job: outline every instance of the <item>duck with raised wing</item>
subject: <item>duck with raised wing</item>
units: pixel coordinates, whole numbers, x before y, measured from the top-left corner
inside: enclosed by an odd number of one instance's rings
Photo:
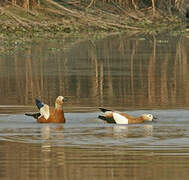
[[[110,110],[102,108],[98,108],[104,113],[103,116],[100,115],[97,117],[107,122],[108,123],[125,124],[131,124],[144,123],[146,121],[154,121],[152,120],[157,119],[151,114],[143,114],[141,115],[142,116],[136,117],[129,115],[126,113],[115,111]]]
[[[55,107],[50,107],[49,105],[45,104],[38,99],[36,99],[36,106],[38,107],[39,111],[38,113],[30,114],[27,113],[24,115],[31,116],[36,119],[38,123],[65,123],[66,120],[65,120],[63,108],[63,103],[66,99],[62,96],[58,96],[56,99],[55,103]]]

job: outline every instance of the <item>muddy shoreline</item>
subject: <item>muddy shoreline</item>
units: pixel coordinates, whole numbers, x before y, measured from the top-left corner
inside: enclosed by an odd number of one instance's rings
[[[41,5],[31,9],[26,9],[18,5],[14,5],[9,2],[0,6],[0,55],[9,54],[13,53],[17,49],[23,49],[27,48],[27,44],[40,39],[46,39],[53,40],[76,36],[79,39],[90,39],[95,40],[115,33],[126,34],[130,36],[138,34],[147,34],[155,36],[161,33],[167,33],[174,36],[180,34],[188,36],[189,32],[185,21],[179,16],[171,16],[163,17],[158,10],[154,16],[153,13],[153,8],[147,8],[140,11],[140,16],[136,14],[136,11],[127,12],[122,10],[116,6],[105,5],[104,8],[98,8],[101,6],[94,5],[90,7],[85,3],[81,3],[76,5],[71,5],[67,6],[59,4],[55,1],[45,0],[40,4]]]

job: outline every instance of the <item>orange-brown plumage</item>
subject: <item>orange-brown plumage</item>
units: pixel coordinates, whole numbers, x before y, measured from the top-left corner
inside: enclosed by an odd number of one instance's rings
[[[118,113],[121,115],[127,118],[128,120],[128,124],[133,124],[140,123],[144,123],[145,119],[144,120],[143,116],[135,117],[130,115],[126,113]]]
[[[50,107],[49,109],[50,115],[48,119],[46,120],[43,115],[42,117],[41,117],[37,119],[37,122],[40,123],[65,123],[66,121],[64,115],[63,109],[61,110]]]

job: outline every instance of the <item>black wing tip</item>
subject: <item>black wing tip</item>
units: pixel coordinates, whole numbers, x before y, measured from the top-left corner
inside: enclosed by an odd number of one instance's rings
[[[30,116],[32,115],[28,113],[26,113],[23,115]]]
[[[107,118],[103,116],[99,115],[98,118],[108,123],[114,123],[115,124],[116,123],[114,119],[112,118]]]
[[[108,121],[106,120],[108,119],[103,116],[99,115],[98,118],[103,120],[106,121]]]
[[[28,114],[30,113],[25,113],[26,116],[32,116],[33,118],[38,119],[38,118],[41,114],[40,113]]]
[[[100,107],[99,109],[103,112],[110,111],[112,111],[104,108],[102,108]]]

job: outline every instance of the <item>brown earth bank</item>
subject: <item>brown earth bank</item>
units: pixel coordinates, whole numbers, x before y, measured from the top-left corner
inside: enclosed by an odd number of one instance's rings
[[[188,8],[189,0],[170,0],[166,1],[162,0],[157,1],[153,0],[87,0],[1,0],[0,5],[0,29],[1,37],[9,36],[11,32],[15,35],[21,35],[29,32],[30,36],[32,36],[36,33],[38,34],[62,32],[66,33],[79,32],[99,32],[140,31],[154,33],[167,30],[177,29],[183,25],[183,22],[187,21],[189,14]]]

